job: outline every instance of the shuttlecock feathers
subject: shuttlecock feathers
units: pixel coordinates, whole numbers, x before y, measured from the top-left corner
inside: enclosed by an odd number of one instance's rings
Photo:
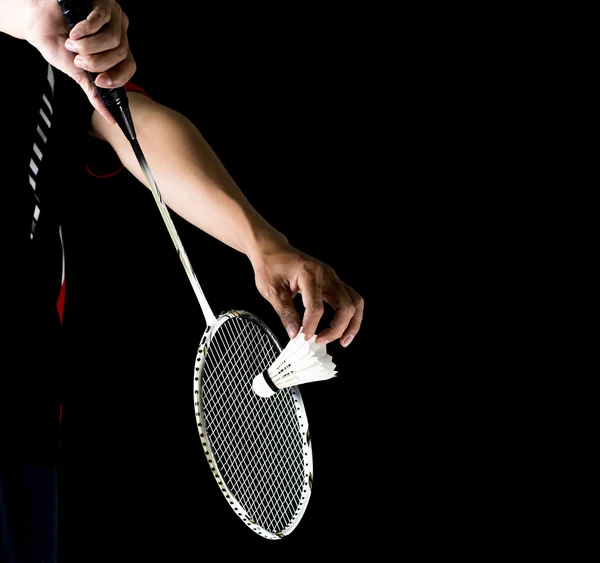
[[[271,365],[261,373],[256,375],[253,381],[253,391],[264,398],[272,395],[281,389],[310,382],[330,379],[337,374],[332,358],[326,351],[326,345],[319,345],[315,344],[316,334],[307,341],[301,328],[298,334],[290,341]]]

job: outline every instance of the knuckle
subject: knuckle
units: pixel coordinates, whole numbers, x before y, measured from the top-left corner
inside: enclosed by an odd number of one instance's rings
[[[323,303],[319,301],[315,301],[307,306],[307,310],[308,309],[313,313],[317,313],[322,314],[324,311],[324,307]]]
[[[278,296],[278,291],[273,286],[269,285],[265,287],[261,288],[261,292],[266,298],[270,300]]]
[[[111,15],[112,9],[112,7],[106,4],[102,4],[98,6],[97,6],[96,10],[98,19],[99,19],[104,22],[109,20]]]
[[[100,29],[110,21],[110,12],[106,10],[106,9],[102,7],[98,7],[95,12],[93,19],[90,19],[90,25],[95,28],[98,27]]]
[[[343,333],[343,331],[339,330],[333,330],[330,334],[330,339],[331,341],[336,340],[342,337]]]
[[[277,304],[280,309],[283,308],[283,303],[286,297],[286,293],[271,285],[268,285],[262,292],[264,297],[270,302],[274,304]]]
[[[355,315],[357,310],[356,306],[352,303],[350,304],[348,304],[346,308],[347,314],[349,317],[353,317]]]
[[[286,321],[290,321],[295,320],[296,315],[295,312],[287,308],[283,308],[279,313],[280,318],[285,322]]]
[[[110,35],[107,36],[106,41],[106,45],[105,49],[110,49],[114,50],[118,52],[122,48],[121,41],[121,35],[111,30]]]

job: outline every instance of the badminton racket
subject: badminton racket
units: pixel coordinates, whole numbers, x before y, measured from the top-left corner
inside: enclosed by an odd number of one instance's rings
[[[275,335],[261,319],[245,310],[231,310],[215,315],[208,303],[137,139],[130,113],[125,87],[107,90],[96,86],[99,95],[130,142],[201,308],[206,324],[195,358],[193,383],[195,416],[200,441],[214,479],[227,502],[243,523],[260,536],[269,539],[282,539],[296,528],[304,514],[311,494],[313,475],[312,447],[309,427],[302,397],[297,385],[283,389],[266,398],[255,393],[252,386],[256,374],[266,371],[281,353],[282,347]],[[91,1],[58,0],[70,29],[91,12]],[[93,83],[96,75],[89,73]]]

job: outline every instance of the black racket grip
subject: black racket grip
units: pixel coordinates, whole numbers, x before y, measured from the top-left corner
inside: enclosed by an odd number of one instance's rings
[[[99,73],[88,72],[91,80],[96,90],[104,105],[113,117],[127,138],[131,141],[136,139],[136,135],[129,109],[129,102],[126,89],[122,87],[107,89],[95,85],[95,80]],[[91,0],[57,0],[70,30],[82,20],[86,19],[92,10],[92,4]]]

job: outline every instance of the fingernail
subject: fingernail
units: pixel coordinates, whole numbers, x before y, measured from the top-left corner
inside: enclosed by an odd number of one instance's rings
[[[315,340],[315,344],[320,345],[318,346],[323,346],[329,343],[329,342],[326,338],[318,337]]]
[[[75,41],[83,37],[83,34],[79,33],[81,32],[75,31],[77,32],[73,32],[70,34],[70,38]]]
[[[65,47],[70,51],[75,52],[77,52],[77,48],[75,42],[70,39],[67,39],[65,43]]]
[[[85,69],[84,63],[82,58],[79,55],[75,57],[73,62],[78,68]]]
[[[347,347],[352,341],[354,337],[353,335],[349,335],[343,340],[342,345],[343,347]]]
[[[298,327],[296,324],[292,323],[292,324],[287,325],[286,329],[288,334],[290,338],[294,338],[296,335],[298,331]]]

